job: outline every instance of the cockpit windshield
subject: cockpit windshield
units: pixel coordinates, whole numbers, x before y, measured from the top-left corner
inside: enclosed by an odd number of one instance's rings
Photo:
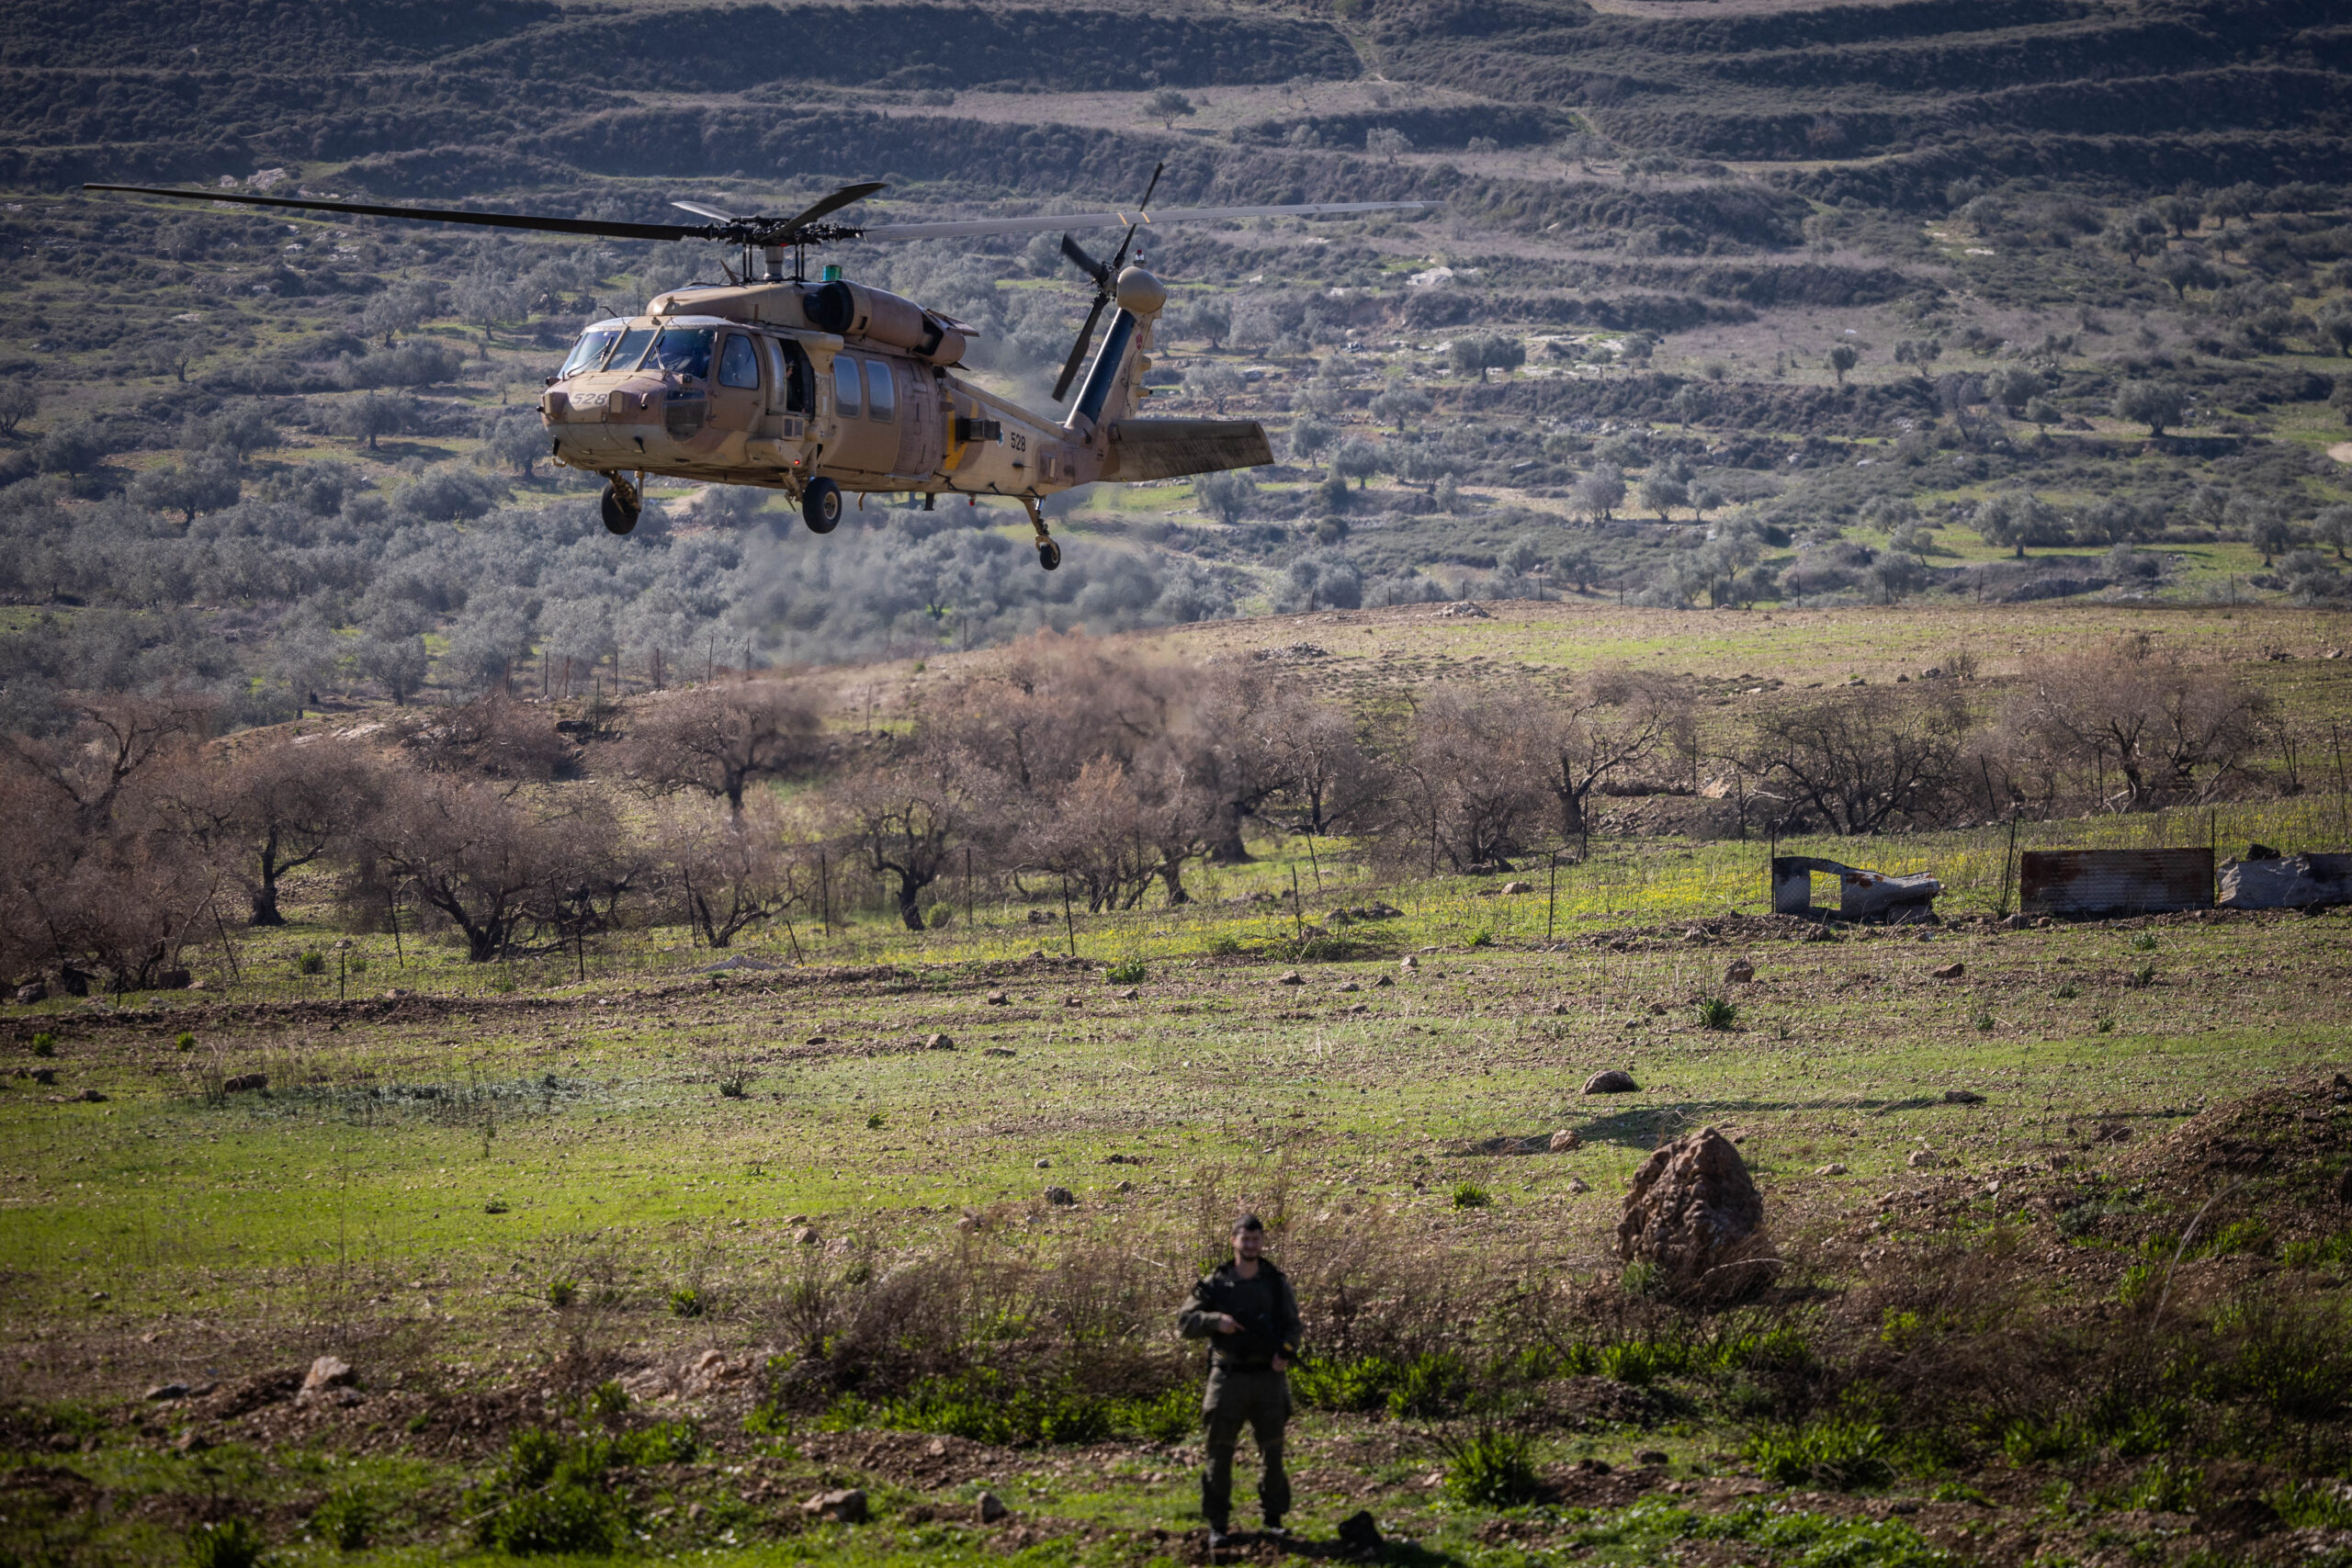
[[[631,327],[624,332],[618,343],[605,362],[605,368],[616,371],[634,369],[647,345],[656,334],[651,327]]]
[[[622,328],[618,323],[592,327],[582,334],[557,374],[559,379],[594,369],[599,366],[607,348],[621,335]]]
[[[673,328],[662,331],[650,357],[649,366],[688,377],[700,378],[707,377],[713,348],[714,332],[707,328]]]

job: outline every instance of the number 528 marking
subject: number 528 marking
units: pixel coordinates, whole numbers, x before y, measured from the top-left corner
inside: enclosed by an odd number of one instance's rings
[[[1026,437],[1023,433],[1008,433],[1007,441],[1012,451],[1018,452],[1026,452]]]

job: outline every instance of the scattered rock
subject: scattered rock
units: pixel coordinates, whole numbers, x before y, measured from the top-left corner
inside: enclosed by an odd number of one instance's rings
[[[1715,1294],[1739,1294],[1763,1281],[1770,1266],[1756,1257],[1762,1242],[1763,1201],[1736,1146],[1712,1125],[1658,1148],[1634,1175],[1618,1230],[1618,1251],[1623,1261],[1650,1263],[1673,1289]]]
[[[1848,1168],[1841,1163],[1831,1162],[1815,1168],[1814,1174],[1824,1177],[1837,1177],[1848,1174]]]
[[[1499,892],[1507,896],[1528,895],[1537,891],[1533,884],[1521,880],[1515,880],[1505,883]]]
[[[1634,1458],[1637,1464],[1646,1466],[1665,1466],[1671,1462],[1668,1453],[1660,1450],[1645,1450],[1635,1453]]]
[[[1277,983],[1285,986],[1295,986],[1304,984],[1302,974],[1295,970],[1286,971],[1278,977]]]
[[[1117,999],[1127,1000],[1135,1000],[1139,999],[1140,992],[1138,987],[1129,987],[1117,993]]]
[[[983,1491],[979,1495],[977,1503],[978,1517],[983,1523],[993,1523],[1007,1517],[1011,1512],[1009,1507],[993,1491]]]
[[[806,1225],[797,1232],[795,1237],[796,1245],[806,1246],[820,1245],[822,1238],[818,1230],[812,1225]]]
[[[1375,988],[1393,987],[1394,981],[1392,976],[1383,974],[1374,982]]]
[[[1361,987],[1357,982],[1350,981],[1342,984],[1337,988],[1339,992],[1344,994],[1360,992]]]
[[[107,1100],[107,1096],[94,1089],[85,1089],[69,1099],[71,1102],[101,1103]]]
[[[15,993],[15,1000],[20,1005],[34,1005],[47,999],[49,993],[46,984],[37,982],[18,987]]]
[[[42,1086],[53,1086],[56,1082],[57,1068],[52,1067],[38,1067],[31,1070],[30,1077],[35,1084]]]
[[[1585,1083],[1581,1092],[1586,1095],[1620,1093],[1638,1091],[1639,1087],[1628,1072],[1618,1069],[1608,1069],[1592,1075]]]
[[[1580,1195],[1589,1193],[1591,1190],[1589,1184],[1578,1177],[1572,1176],[1567,1184],[1567,1189],[1572,1194]]]
[[[1384,1548],[1384,1541],[1373,1515],[1367,1510],[1359,1510],[1340,1522],[1337,1528],[1337,1537],[1340,1545],[1360,1555],[1380,1554]]]
[[[1122,1179],[1112,1190],[1118,1193],[1126,1193],[1134,1191],[1136,1188],[1132,1180]]]
[[[267,1086],[267,1074],[256,1072],[233,1076],[224,1079],[222,1086],[223,1092],[231,1094],[266,1089]]]
[[[1049,1156],[1041,1156],[1034,1162],[1034,1168],[1042,1169],[1050,1169],[1053,1163]]]
[[[1012,1057],[1016,1054],[1013,1048],[1000,1045],[985,1048],[982,1055],[989,1057]]]
[[[1084,1004],[1083,998],[1073,995],[1065,997],[1064,1004],[1066,1008],[1081,1008]]]
[[[1647,1010],[1650,1016],[1658,1017],[1667,1016],[1668,1010],[1663,1002],[1653,1002]]]
[[[1942,1157],[1930,1150],[1922,1148],[1913,1151],[1908,1156],[1906,1164],[1912,1168],[1935,1168],[1946,1163]]]
[[[209,1438],[197,1429],[191,1428],[182,1434],[173,1444],[174,1450],[184,1454],[204,1451],[211,1446]]]
[[[1416,970],[1419,967],[1417,955],[1408,954],[1399,961],[1398,967],[1400,971],[1408,973]]]
[[[1932,977],[1944,980],[1955,980],[1962,977],[1966,968],[1962,961],[1955,961],[1934,968],[1930,971]]]
[[[989,993],[985,998],[987,1005],[997,1006],[1009,1005],[1010,998],[1007,992],[1000,990]]]
[[[1944,1091],[1942,1099],[1945,1103],[1965,1105],[1984,1104],[1985,1097],[1978,1092],[1962,1089],[1952,1089]]]
[[[1743,958],[1735,960],[1725,968],[1724,980],[1734,983],[1751,983],[1756,976],[1753,963]]]
[[[187,1385],[175,1382],[158,1385],[147,1390],[142,1398],[150,1402],[166,1402],[181,1400],[188,1396]]]
[[[1548,1143],[1548,1152],[1555,1154],[1569,1152],[1578,1147],[1581,1142],[1579,1134],[1572,1129],[1563,1129],[1553,1132]]]
[[[1996,922],[1996,929],[2014,931],[2028,929],[2033,922],[2030,917],[2020,911],[2012,914]]]
[[[1069,1189],[1053,1185],[1043,1191],[1043,1200],[1050,1206],[1063,1207],[1075,1206],[1078,1201]]]
[[[314,1359],[296,1396],[297,1403],[306,1404],[334,1397],[336,1391],[348,1391],[356,1382],[357,1373],[350,1364],[334,1356],[323,1355]]]
[[[937,1051],[951,1051],[956,1048],[952,1037],[943,1032],[933,1032],[922,1037],[922,1044],[926,1049]]]
[[[2047,1159],[2047,1166],[2053,1170],[2063,1170],[2070,1168],[2074,1163],[2072,1156],[2063,1151],[2050,1154]],[[2347,1171],[2347,1177],[2352,1177],[2352,1171]]]
[[[845,1524],[862,1524],[868,1518],[868,1503],[866,1494],[860,1488],[820,1492],[802,1504],[803,1515]]]

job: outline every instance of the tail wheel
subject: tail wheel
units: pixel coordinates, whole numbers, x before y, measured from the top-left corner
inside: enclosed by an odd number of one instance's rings
[[[616,487],[608,486],[601,499],[601,513],[604,525],[612,535],[625,536],[633,531],[641,515],[641,503],[631,496],[625,496]]]
[[[1048,538],[1038,541],[1037,545],[1039,562],[1042,569],[1048,571],[1056,570],[1061,563],[1062,554],[1057,541]]]
[[[842,512],[842,493],[837,484],[830,479],[818,479],[808,484],[803,494],[802,506],[804,520],[809,531],[821,536],[831,533],[838,525]]]

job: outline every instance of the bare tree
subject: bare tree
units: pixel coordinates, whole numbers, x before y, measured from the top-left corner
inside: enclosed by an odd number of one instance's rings
[[[1666,681],[1619,669],[1597,671],[1550,700],[1531,705],[1528,742],[1541,767],[1544,785],[1557,807],[1556,829],[1565,840],[1589,831],[1589,796],[1604,782],[1633,772],[1690,728],[1692,720],[1688,695]]]
[[[1970,715],[1957,698],[1908,704],[1882,692],[1860,692],[1766,713],[1756,721],[1752,739],[1739,761],[1745,771],[1758,777],[1765,793],[1781,797],[1793,818],[1815,818],[1838,835],[1871,833],[1903,821],[1928,818],[1954,783]]]
[[[1384,858],[1405,864],[1425,853],[1429,864],[1465,872],[1502,868],[1532,842],[1543,812],[1545,782],[1528,747],[1528,698],[1523,692],[1451,686],[1436,688],[1421,700],[1408,724],[1396,765],[1396,807],[1379,840]]]
[[[771,800],[753,798],[741,814],[718,814],[714,807],[697,803],[679,805],[663,821],[658,836],[662,870],[685,907],[691,926],[712,948],[726,948],[748,927],[782,917],[808,903],[814,880],[798,852],[787,841],[781,809]]]
[[[620,756],[623,773],[656,795],[693,789],[727,801],[731,812],[741,813],[745,790],[759,780],[786,776],[812,764],[820,754],[820,724],[815,710],[801,694],[772,681],[702,688],[668,696],[650,705],[637,721]]]
[[[2224,671],[2197,670],[2128,644],[2117,651],[2052,660],[2015,698],[2010,716],[2017,729],[2078,773],[2091,771],[2098,782],[2083,779],[2104,810],[2138,811],[2209,799],[2242,770],[2260,741],[2261,725],[2271,705],[2267,696]]]
[[[209,859],[216,860],[245,896],[251,926],[273,927],[287,923],[278,903],[283,877],[330,855],[373,812],[379,795],[379,771],[361,750],[332,738],[303,742],[253,745],[230,759],[188,762],[164,774],[153,790],[155,812],[168,830]]]
[[[407,884],[418,899],[465,934],[470,962],[488,962],[508,953],[543,927],[571,936],[602,927],[635,878],[609,801],[590,790],[568,790],[560,806],[529,804],[490,784],[396,773],[388,778],[384,803],[361,837],[363,848],[392,879]]]
[[[900,918],[909,931],[924,931],[921,896],[944,874],[955,852],[990,826],[989,801],[971,788],[967,770],[948,745],[920,739],[905,748],[903,755],[850,773],[828,792],[835,839],[876,877],[893,879]]]

